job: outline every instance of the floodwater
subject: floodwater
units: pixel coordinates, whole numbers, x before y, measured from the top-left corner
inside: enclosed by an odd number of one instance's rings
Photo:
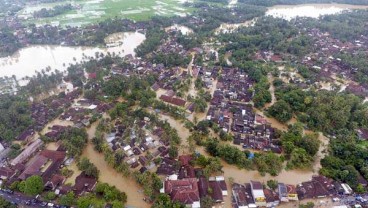
[[[14,74],[19,79],[27,76],[30,77],[36,74],[36,70],[40,72],[47,67],[51,67],[51,71],[57,69],[61,71],[65,70],[68,65],[84,60],[89,57],[95,57],[96,53],[103,53],[106,55],[109,51],[111,54],[115,53],[116,55],[123,56],[129,54],[135,55],[134,49],[145,40],[145,35],[137,32],[128,32],[120,35],[122,44],[114,47],[105,48],[87,47],[53,46],[55,45],[33,45],[20,50],[11,56],[2,58],[0,58],[0,77],[6,76],[10,77]]]
[[[231,33],[233,32],[240,27],[246,27],[253,26],[257,20],[257,18],[254,18],[254,19],[240,23],[231,24],[225,23],[221,24],[220,27],[219,27],[215,30],[215,34],[226,33]]]
[[[194,32],[193,31],[193,30],[187,27],[182,25],[175,24],[171,26],[166,28],[165,29],[166,32],[170,30],[175,30],[182,31],[180,32],[184,35],[188,35]]]
[[[299,5],[279,5],[271,7],[270,7],[266,13],[266,16],[271,16],[288,20],[290,20],[297,17],[308,17],[317,18],[324,15],[328,15],[341,13],[341,12],[354,9],[367,9],[368,7],[368,6],[363,6],[344,4],[303,4]]]
[[[275,89],[274,85],[273,84],[274,78],[270,72],[268,75],[268,80],[270,84],[270,86],[269,90],[271,94],[272,98],[271,102],[266,104],[265,107],[266,108],[270,107],[271,106],[276,102]]]
[[[151,205],[143,201],[144,196],[140,187],[135,181],[134,179],[125,177],[110,166],[107,163],[104,159],[104,155],[99,153],[95,151],[91,142],[89,142],[87,146],[83,151],[82,156],[87,158],[100,170],[100,174],[99,181],[113,185],[121,191],[125,191],[128,197],[127,205],[132,206],[136,208],[147,208]],[[90,141],[94,137],[98,123],[98,122],[92,124],[90,128],[87,129],[88,136]]]
[[[229,7],[234,7],[238,2],[238,0],[230,0],[228,6]]]

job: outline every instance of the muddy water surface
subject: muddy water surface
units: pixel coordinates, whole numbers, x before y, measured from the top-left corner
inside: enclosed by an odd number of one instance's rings
[[[74,63],[78,62],[88,57],[95,57],[95,53],[104,53],[105,55],[109,52],[121,56],[129,54],[135,54],[133,50],[145,40],[145,35],[137,32],[129,32],[121,34],[119,41],[123,43],[114,47],[105,48],[89,47],[75,47],[65,46],[43,45],[35,45],[24,48],[20,50],[11,56],[2,58],[0,58],[0,77],[6,76],[10,77],[14,74],[19,79],[28,76],[30,77],[36,74],[36,70],[40,72],[47,67],[51,67],[51,71],[57,69],[61,71],[65,70],[68,65]]]
[[[368,6],[361,6],[345,4],[303,4],[299,5],[279,5],[268,8],[268,11],[266,12],[266,16],[272,16],[274,17],[283,18],[287,20],[290,20],[297,17],[308,17],[317,18],[323,15],[329,15],[341,13],[341,12],[354,9],[367,9],[368,7]]]

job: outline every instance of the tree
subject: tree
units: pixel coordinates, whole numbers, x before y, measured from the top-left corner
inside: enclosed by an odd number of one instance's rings
[[[99,174],[99,170],[97,168],[94,164],[90,162],[88,158],[82,157],[77,164],[78,168],[82,171],[84,171],[87,176],[91,176],[97,178],[98,178]]]
[[[287,164],[287,167],[291,169],[296,168],[296,169],[301,168],[309,168],[311,165],[313,161],[313,158],[307,153],[305,149],[301,148],[295,148],[292,152],[290,158],[290,159]]]
[[[173,202],[167,194],[159,194],[159,195],[155,201],[152,206],[152,208],[164,208],[162,207],[169,208],[184,208],[185,206],[177,202]]]
[[[307,204],[303,204],[299,205],[299,208],[314,208],[315,204],[312,202],[308,202]]]
[[[313,157],[314,156],[315,156],[319,149],[320,143],[321,143],[319,139],[318,138],[318,134],[307,134],[299,141],[297,145],[300,147],[304,148],[307,152],[307,153]]]
[[[73,191],[70,192],[69,191],[66,195],[62,195],[60,198],[59,202],[61,205],[68,206],[72,206],[75,202],[75,195]]]
[[[46,193],[45,198],[47,201],[51,201],[55,199],[56,197],[56,196],[55,192],[49,191],[51,192],[48,192]]]
[[[276,190],[276,189],[278,186],[278,181],[276,180],[268,180],[267,183],[267,185],[270,189],[275,190]]]
[[[2,197],[0,197],[0,208],[15,208],[18,206],[11,204],[12,203],[6,200]]]
[[[211,196],[204,196],[206,197],[202,197],[200,200],[200,207],[203,208],[212,208],[214,204],[214,202]]]
[[[283,166],[282,164],[282,160],[280,157],[273,153],[261,153],[255,155],[254,162],[257,167],[258,171],[263,175],[266,173],[268,173],[274,176],[278,175],[279,172],[281,172]]]
[[[44,186],[43,181],[41,177],[37,175],[35,175],[26,179],[24,185],[24,190],[23,192],[28,195],[32,195],[34,196],[38,194],[42,193]]]
[[[78,198],[77,203],[78,208],[88,208],[90,207],[92,203],[92,199],[91,197],[87,195],[88,196],[83,196]]]
[[[288,103],[287,104],[284,100],[280,100],[278,101],[268,109],[268,113],[279,121],[283,123],[287,122],[288,121],[292,118],[292,110]]]
[[[176,146],[170,146],[168,150],[170,152],[168,153],[170,158],[177,158],[178,156],[178,147]]]
[[[124,203],[120,201],[116,200],[112,202],[112,208],[124,208]]]

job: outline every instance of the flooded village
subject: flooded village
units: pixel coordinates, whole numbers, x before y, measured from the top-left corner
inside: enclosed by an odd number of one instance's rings
[[[7,56],[0,57],[0,70],[1,112],[8,110],[0,120],[4,125],[0,126],[0,170],[1,196],[14,205],[21,207],[170,207],[215,208],[276,207],[364,207],[368,205],[366,163],[368,133],[367,112],[368,87],[361,67],[349,59],[349,54],[364,57],[368,49],[368,33],[363,33],[352,40],[343,40],[314,22],[323,15],[346,14],[355,9],[366,11],[366,6],[335,4],[278,5],[265,8],[263,16],[244,18],[240,9],[243,1],[228,1],[225,6],[230,15],[240,15],[237,22],[216,22],[216,27],[201,14],[144,21],[120,20],[116,19],[83,27],[37,26],[24,26],[18,16],[7,15],[1,23],[13,29],[20,47]],[[326,118],[327,107],[314,113],[313,102],[329,102],[329,95],[347,94],[353,103],[351,109],[344,108],[329,124],[336,129],[345,124],[340,132],[318,126],[318,121]],[[289,29],[276,40],[287,45],[263,46],[260,37],[256,37],[263,23],[272,29],[272,23],[266,21],[275,21]],[[210,13],[217,10],[211,6],[185,2],[186,7],[200,8]],[[341,133],[344,141],[354,143],[360,152],[354,152],[354,146],[338,147]],[[339,103],[346,103],[341,98],[331,106],[339,112]],[[256,39],[261,45],[252,45],[246,35]],[[362,159],[357,162],[348,161],[349,154]],[[352,115],[344,121],[338,120],[342,113]],[[25,126],[7,129],[6,125],[14,125],[18,122]],[[262,31],[265,39],[275,34]],[[199,28],[211,31],[203,35]],[[3,45],[0,54],[10,47]],[[331,169],[344,169],[334,174]],[[304,19],[298,16],[315,18],[315,20]],[[240,37],[240,44],[233,41]]]

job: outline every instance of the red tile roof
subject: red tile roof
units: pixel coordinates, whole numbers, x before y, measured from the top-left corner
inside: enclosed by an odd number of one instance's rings
[[[180,155],[179,157],[179,161],[180,161],[182,166],[185,166],[190,164],[188,163],[192,160],[192,156],[190,155]]]
[[[164,184],[165,192],[166,193],[170,195],[172,200],[180,202],[184,204],[194,204],[192,203],[200,200],[199,195],[197,180],[198,179],[192,178],[187,178],[189,179],[175,180],[169,180],[165,181],[165,186]]]

